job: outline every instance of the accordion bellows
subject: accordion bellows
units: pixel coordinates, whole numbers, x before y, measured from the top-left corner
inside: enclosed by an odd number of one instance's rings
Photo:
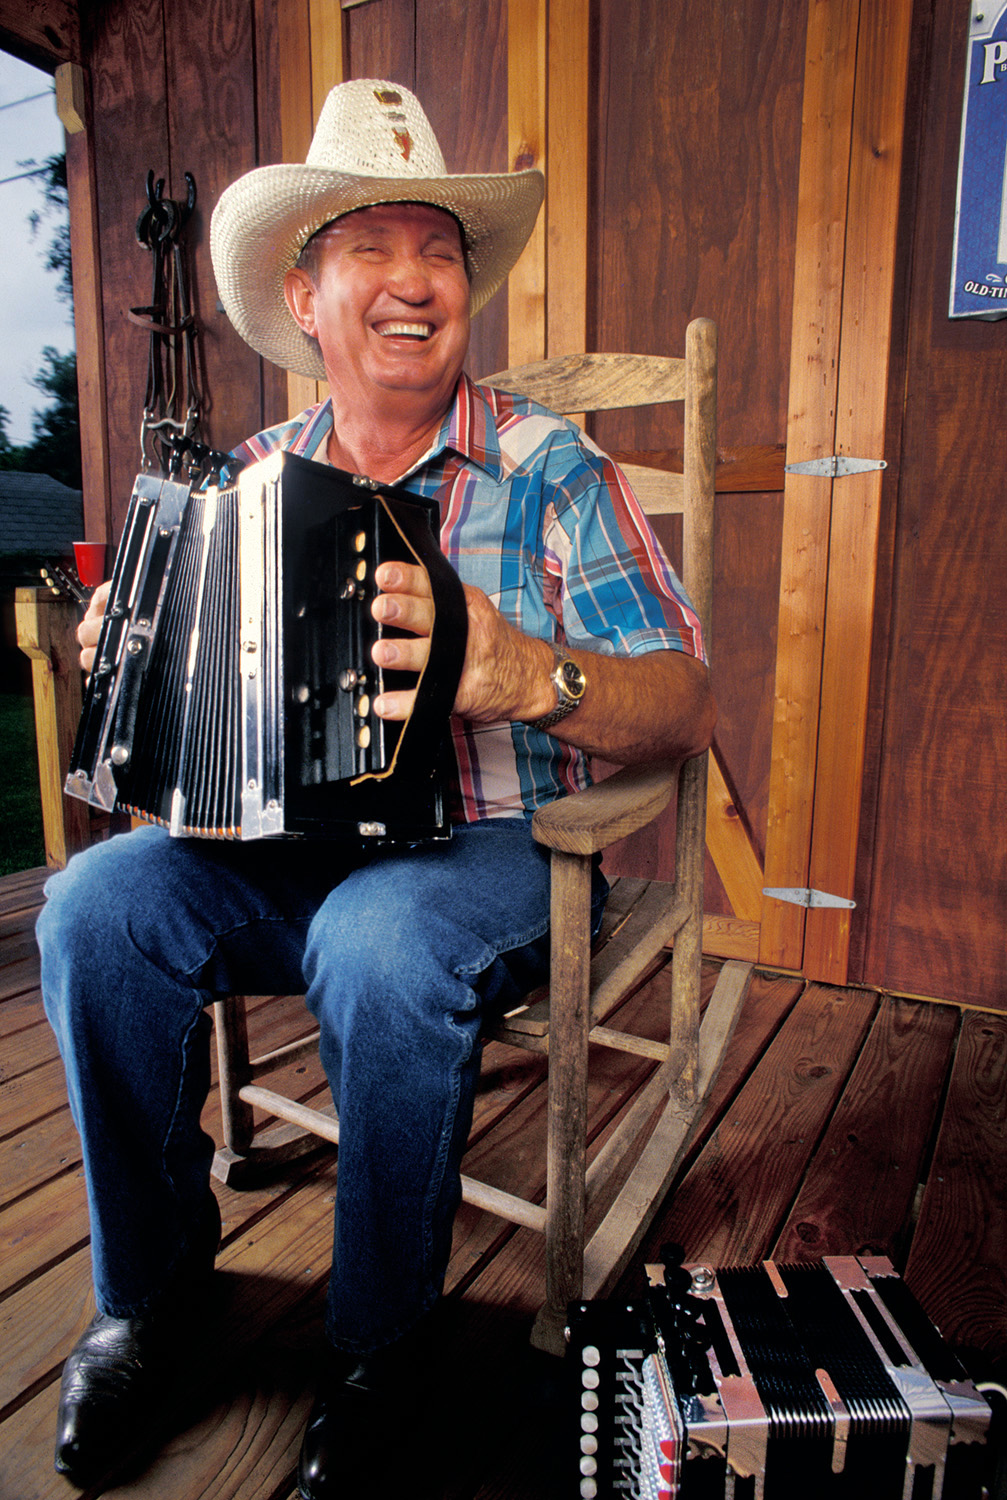
[[[652,1283],[646,1301],[581,1303],[570,1310],[570,1387],[573,1431],[570,1494],[589,1500],[620,1496],[651,1500],[936,1500],[981,1500],[988,1492],[990,1407],[884,1257],[826,1257],[821,1263],[721,1269],[648,1267]]]
[[[65,790],[106,810],[119,808],[181,836],[238,839],[291,835],[402,841],[448,837],[446,734],[465,650],[466,614],[462,584],[439,550],[437,503],[404,492],[372,488],[333,468],[280,452],[246,468],[230,486],[190,487],[180,481],[141,474],[134,487]],[[428,664],[420,676],[383,672],[372,664],[371,647],[384,631],[371,615],[376,567],[393,559],[421,565],[434,593],[435,621]],[[404,724],[383,722],[373,711],[373,698],[385,689],[417,685],[416,707]]]

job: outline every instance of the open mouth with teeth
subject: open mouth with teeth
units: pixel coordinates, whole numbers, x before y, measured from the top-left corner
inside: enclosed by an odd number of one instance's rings
[[[420,341],[424,341],[432,336],[433,330],[433,325],[426,322],[387,322],[376,326],[375,330],[382,338],[395,337],[403,337]]]

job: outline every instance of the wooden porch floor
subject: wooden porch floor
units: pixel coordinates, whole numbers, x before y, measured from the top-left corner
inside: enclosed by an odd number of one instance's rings
[[[642,1284],[642,1266],[669,1242],[714,1265],[865,1251],[887,1254],[976,1378],[1004,1378],[1007,1359],[1007,1016],[757,973],[679,1185],[622,1285],[629,1294]],[[0,880],[0,1185],[0,1327],[0,1497],[4,1500],[70,1500],[76,1492],[51,1470],[52,1439],[60,1363],[91,1316],[87,1219],[79,1154],[54,1041],[42,1014],[33,930],[44,870]],[[106,1494],[138,1500],[287,1500],[307,1410],[329,1251],[334,1162],[322,1155],[266,1189],[241,1192],[217,1186],[224,1222],[218,1350],[154,1464]],[[458,1221],[438,1367],[420,1376],[418,1395],[433,1393],[426,1454],[402,1453],[391,1437],[386,1461],[401,1468],[404,1492],[464,1500],[551,1500],[568,1488],[555,1451],[560,1362],[531,1353],[526,1340],[541,1286],[542,1256],[538,1238],[465,1206]],[[488,1047],[470,1158],[476,1174],[523,1189],[539,1176],[544,1115],[541,1059],[494,1044]],[[648,1064],[609,1053],[592,1088],[592,1128],[598,1141]],[[283,999],[255,1011],[253,1045],[276,1045],[306,1029],[300,1003]],[[666,994],[666,976],[659,971],[629,1003],[658,1037]],[[321,1075],[305,1067],[296,1081],[303,1098],[323,1091]],[[205,1120],[212,1133],[219,1123],[212,1096]]]

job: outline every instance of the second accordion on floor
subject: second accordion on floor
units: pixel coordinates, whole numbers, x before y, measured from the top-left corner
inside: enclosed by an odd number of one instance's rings
[[[568,1370],[572,1411],[568,1494],[583,1500],[926,1500],[990,1500],[992,1409],[885,1257],[847,1256],[798,1265],[648,1267],[651,1287],[641,1300],[580,1303],[570,1308]]]
[[[118,808],[184,836],[244,839],[292,835],[407,842],[449,836],[445,741],[465,651],[467,619],[463,586],[438,547],[438,504],[407,492],[374,487],[328,466],[280,452],[244,469],[229,486],[192,487],[180,481],[140,474],[134,487],[66,784],[67,792],[106,810]],[[370,649],[381,634],[396,635],[372,619],[375,569],[392,560],[421,565],[431,582],[435,614],[429,661],[420,677],[376,669]],[[416,705],[405,723],[388,723],[372,711],[378,692],[416,685]]]

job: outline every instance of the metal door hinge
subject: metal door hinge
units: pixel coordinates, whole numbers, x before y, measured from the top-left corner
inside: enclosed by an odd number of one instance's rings
[[[855,901],[811,888],[793,888],[763,888],[763,895],[775,899],[810,908],[833,908],[854,909],[856,905]]]
[[[887,465],[886,460],[849,457],[844,455],[829,455],[831,456],[784,465],[787,473],[836,478],[852,474],[886,469]]]

